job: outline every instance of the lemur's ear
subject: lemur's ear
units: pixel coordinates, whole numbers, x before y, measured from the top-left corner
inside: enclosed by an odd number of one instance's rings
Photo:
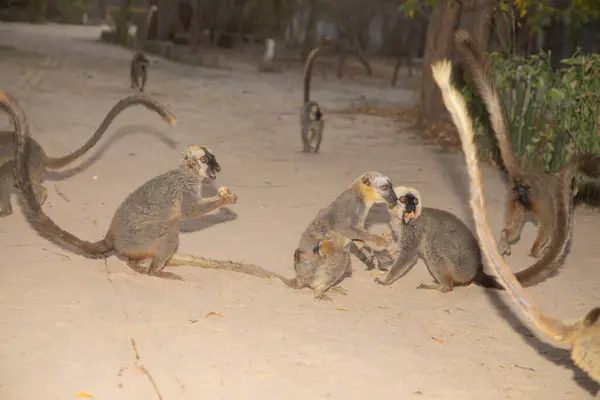
[[[372,186],[372,179],[371,175],[367,173],[368,174],[364,174],[362,178],[362,183],[370,187]]]

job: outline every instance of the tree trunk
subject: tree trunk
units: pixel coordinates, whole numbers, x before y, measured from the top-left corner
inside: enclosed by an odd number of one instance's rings
[[[192,3],[193,7],[193,12],[190,30],[190,50],[191,54],[198,54],[198,50],[201,37],[202,33],[201,26],[201,18],[203,11],[203,0],[196,0]]]
[[[441,94],[433,78],[431,68],[432,63],[440,60],[444,58],[449,58],[459,8],[458,3],[454,0],[438,0],[429,21],[425,51],[423,59],[421,105],[421,122],[432,123],[439,121],[444,114],[445,110]]]
[[[156,39],[160,41],[164,41],[168,40],[171,31],[173,19],[176,17],[177,6],[177,2],[173,0],[158,0],[157,21],[157,30]]]
[[[36,0],[33,4],[33,22],[38,23],[43,23],[45,20],[47,7],[47,3],[46,0]]]
[[[499,51],[508,54],[513,54],[515,50],[514,48],[515,40],[515,18],[513,4],[508,1],[508,11],[504,12],[497,8],[493,17],[494,25],[495,28],[490,39],[489,48],[492,51]]]
[[[221,0],[210,0],[209,4],[210,4],[209,10],[207,12],[209,16],[208,20],[209,32],[209,42],[211,45],[215,45],[217,40],[217,32],[222,26],[220,23],[220,12]]]
[[[339,5],[336,11],[336,25],[338,36],[338,61],[337,76],[340,80],[343,76],[343,71],[348,57],[352,55],[364,68],[368,76],[372,76],[372,69],[363,51],[361,43],[361,34],[368,29],[368,24],[364,20],[370,20],[359,13],[369,13],[364,9],[359,9],[363,2],[355,0],[350,4],[346,3],[343,8]]]
[[[516,32],[515,54],[525,56],[529,54],[529,50],[531,37],[532,34],[529,28],[528,23],[528,15],[522,18],[519,18],[516,22],[519,26]]]
[[[397,81],[399,70],[403,64],[407,66],[408,72],[408,78],[412,78],[413,72],[413,64],[412,60],[417,57],[417,53],[422,43],[423,26],[427,23],[426,18],[415,16],[414,18],[400,20],[394,32],[396,39],[395,53],[396,59],[391,85],[395,86]]]
[[[122,0],[117,23],[117,37],[118,43],[123,44],[127,42],[129,24],[131,17],[131,12],[132,0]]]
[[[360,48],[357,37],[356,39],[349,37],[347,32],[341,25],[338,29],[339,34],[338,44],[339,42],[339,50],[337,72],[338,79],[343,78],[343,70],[347,60],[348,56],[354,56],[357,60],[365,69],[367,76],[372,76],[372,70],[370,65],[364,54]]]
[[[137,36],[135,39],[135,46],[138,51],[143,51],[146,43],[151,22],[151,18],[149,21],[148,17],[152,17],[150,14],[150,9],[151,5],[147,1],[146,4],[147,9],[142,22],[137,31]]]
[[[459,13],[459,29],[467,31],[471,36],[476,39],[479,45],[480,49],[484,52],[488,51],[492,28],[491,24],[495,0],[462,0]],[[456,64],[454,69],[458,72],[455,75],[455,82],[459,88],[465,85],[465,84],[462,64]]]
[[[476,38],[483,51],[487,51],[491,32],[491,21],[495,0],[461,0],[459,20],[459,28],[467,31],[472,37]]]

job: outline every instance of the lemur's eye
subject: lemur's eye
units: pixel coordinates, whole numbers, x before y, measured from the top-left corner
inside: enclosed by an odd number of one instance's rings
[[[403,195],[399,200],[400,200],[400,202],[404,203],[406,199]]]
[[[383,185],[379,188],[384,191],[388,189],[388,186],[387,185]]]
[[[200,159],[200,160],[202,163],[206,163],[207,162],[207,158],[206,156],[202,156]]]
[[[417,205],[419,201],[418,200],[416,197],[413,201],[415,205]]]

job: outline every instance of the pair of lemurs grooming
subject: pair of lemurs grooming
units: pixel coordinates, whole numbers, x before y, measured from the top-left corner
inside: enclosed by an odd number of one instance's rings
[[[139,89],[140,92],[143,92],[146,84],[150,62],[143,50],[148,34],[149,27],[153,16],[157,10],[157,6],[153,5],[149,7],[144,27],[136,39],[136,44],[137,50],[134,54],[130,64],[130,80],[131,82],[130,87],[133,89]]]
[[[451,63],[445,60],[432,65],[434,79],[441,90],[444,102],[460,135],[470,180],[470,203],[482,252],[497,278],[502,282],[521,316],[531,322],[539,332],[556,342],[570,346],[572,361],[597,382],[600,383],[600,307],[594,308],[584,316],[573,321],[565,322],[554,318],[542,312],[532,297],[524,288],[518,278],[504,261],[501,254],[503,247],[497,248],[487,217],[481,179],[481,172],[478,164],[477,151],[474,141],[474,129],[463,98],[451,82]],[[551,211],[556,213],[554,230],[550,232],[551,246],[547,252],[556,251],[553,246],[563,242],[570,235],[574,195],[571,188],[578,172],[580,172],[580,162],[575,161],[567,164],[555,178],[557,187],[562,189],[552,193],[555,206]],[[465,32],[459,31],[456,35],[457,42],[469,44],[470,38]],[[534,195],[539,195],[539,192],[531,191]],[[540,199],[530,196],[539,203]],[[600,391],[595,398],[600,399]]]

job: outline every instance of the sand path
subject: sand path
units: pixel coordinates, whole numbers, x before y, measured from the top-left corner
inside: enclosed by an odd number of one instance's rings
[[[35,235],[16,205],[14,215],[0,220],[0,399],[72,399],[77,392],[88,392],[103,400],[179,399],[587,399],[598,387],[570,363],[568,352],[543,344],[513,317],[497,293],[470,286],[448,294],[414,289],[422,281],[430,279],[422,262],[390,288],[375,286],[372,275],[354,258],[354,276],[343,283],[350,293],[346,298],[332,293],[334,303],[314,302],[311,290],[293,291],[276,282],[233,273],[181,268],[174,270],[187,280],[178,282],[136,275],[123,263],[112,257],[106,263],[75,256]],[[421,145],[408,133],[401,133],[389,119],[359,115],[330,114],[321,155],[299,154],[298,116],[301,78],[297,73],[257,75],[251,67],[234,71],[194,68],[160,60],[152,68],[147,91],[172,109],[179,121],[173,130],[144,109],[130,109],[118,118],[106,138],[76,169],[49,177],[47,212],[64,227],[90,241],[102,237],[117,206],[134,187],[176,165],[183,149],[190,144],[209,145],[217,154],[223,169],[217,182],[226,185],[240,197],[232,213],[218,212],[184,228],[180,250],[210,257],[246,260],[292,277],[291,256],[303,229],[320,207],[325,206],[358,175],[372,169],[388,174],[395,183],[417,186],[429,206],[451,210],[471,224],[465,194],[465,176],[462,156]],[[128,93],[128,50],[95,42],[99,28],[0,24],[0,46],[16,46],[20,50],[0,49],[0,87],[13,91],[28,111],[34,135],[51,155],[62,155],[83,143],[112,105]],[[544,309],[564,318],[579,316],[600,302],[598,274],[600,219],[593,211],[578,210],[572,251],[560,275],[532,289]],[[361,97],[409,105],[413,94],[400,90],[316,76],[313,95],[329,110],[342,108]],[[503,182],[497,172],[486,168],[485,179],[494,230],[499,231],[502,215]],[[534,237],[534,225],[526,225],[521,243],[514,247],[509,263],[520,269],[531,262],[526,255]],[[378,209],[369,218],[374,230],[386,230],[385,213]],[[9,126],[3,115],[0,126]],[[156,390],[144,370],[154,379]]]

